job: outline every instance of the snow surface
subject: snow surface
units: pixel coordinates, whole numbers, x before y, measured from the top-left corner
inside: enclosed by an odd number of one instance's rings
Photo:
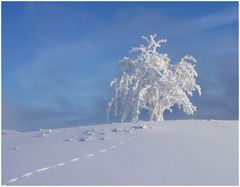
[[[181,121],[147,122],[83,126],[70,128],[58,129],[42,129],[37,132],[13,133],[7,133],[11,131],[2,131],[2,184],[5,185],[238,185],[238,121],[192,120],[183,120]]]

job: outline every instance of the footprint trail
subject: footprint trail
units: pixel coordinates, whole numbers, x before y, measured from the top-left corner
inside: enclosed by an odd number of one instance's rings
[[[85,155],[84,155],[81,157],[76,157],[65,162],[63,162],[46,167],[34,170],[34,171],[26,173],[16,178],[14,178],[10,180],[3,184],[6,185],[10,185],[10,184],[18,181],[24,178],[30,177],[34,174],[35,174],[46,171],[52,169],[56,167],[60,167],[66,165],[66,164],[70,164],[71,162],[75,162],[83,159],[80,158],[85,158],[94,157],[95,155],[95,153],[90,153]],[[109,147],[111,149],[115,149],[119,147],[117,146],[124,144],[124,142],[122,139],[119,143],[119,145],[116,145],[116,144]],[[130,137],[126,140],[130,141],[133,139],[131,138],[136,138],[137,133],[131,133]],[[107,148],[97,151],[100,153],[104,153],[108,151],[108,149]]]

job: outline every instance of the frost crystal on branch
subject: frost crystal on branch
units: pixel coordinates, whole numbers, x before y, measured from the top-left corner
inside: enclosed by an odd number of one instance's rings
[[[154,121],[162,121],[164,112],[166,110],[172,111],[173,105],[177,104],[179,108],[183,110],[186,114],[191,115],[196,111],[196,107],[189,100],[188,96],[192,96],[192,92],[197,90],[200,96],[201,94],[201,90],[200,86],[196,84],[196,78],[198,75],[194,67],[197,61],[192,56],[188,55],[182,58],[180,62],[174,65],[170,64],[170,60],[167,54],[160,54],[157,52],[157,48],[161,47],[161,44],[167,41],[163,39],[156,41],[155,40],[156,35],[151,35],[148,37],[142,37],[147,43],[147,45],[141,45],[138,47],[133,47],[130,53],[137,53],[138,55],[133,59],[126,57],[124,59],[120,60],[118,65],[120,72],[120,76],[114,79],[109,85],[114,88],[115,93],[108,105],[108,117],[110,113],[120,117],[122,121],[130,121],[137,122],[142,109],[148,110],[149,116],[149,120]]]

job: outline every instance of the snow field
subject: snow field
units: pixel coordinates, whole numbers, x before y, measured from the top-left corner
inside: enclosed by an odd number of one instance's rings
[[[5,133],[2,138],[3,147],[2,174],[2,184],[9,185],[238,185],[238,122],[234,121],[198,120],[184,120],[182,121],[147,122],[105,125],[98,125],[60,129],[52,129],[50,133],[46,130],[39,131],[47,136],[40,137],[38,132],[12,133]],[[92,139],[88,141],[80,141],[81,138],[88,136]],[[111,137],[108,139],[101,139],[105,136]],[[66,141],[66,139],[71,139],[71,141]]]

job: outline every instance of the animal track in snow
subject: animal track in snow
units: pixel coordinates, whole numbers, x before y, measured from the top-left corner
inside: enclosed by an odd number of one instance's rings
[[[45,137],[46,135],[46,133],[39,133],[39,134],[35,136],[39,137]]]
[[[119,128],[115,128],[117,129],[113,129],[112,132],[123,132],[123,129]]]
[[[91,136],[87,136],[85,137],[80,139],[80,141],[89,141],[93,139]]]
[[[18,179],[19,181],[19,178],[15,178],[10,180],[7,182],[7,184],[13,182],[17,181]]]
[[[137,130],[142,129],[148,129],[149,127],[145,125],[135,125],[137,126],[133,126],[132,128]]]
[[[92,157],[96,155],[93,153],[89,153],[91,154],[88,154],[84,157]]]
[[[100,140],[109,140],[110,138],[110,136],[103,136],[105,137],[101,137]]]
[[[124,142],[125,141],[120,141],[119,144],[123,144]]]
[[[80,158],[76,158],[69,160],[69,162],[74,162],[80,160]]]
[[[117,145],[114,145],[109,148],[113,149],[117,148]]]
[[[101,135],[110,135],[110,132],[103,131],[102,133],[102,131],[98,133]]]
[[[24,174],[19,177],[12,179],[6,182],[5,185],[7,185],[11,183],[15,182],[23,178],[29,177],[34,174],[37,173],[45,171],[56,167],[60,167],[75,161],[81,160],[81,158],[79,157],[71,159],[70,160],[46,167],[35,170],[33,172],[29,172]],[[136,129],[132,128],[130,129],[115,129],[112,131],[117,132],[121,132],[125,131],[126,132],[130,132],[131,136],[127,139],[130,141],[132,140],[132,138],[136,137],[137,134],[133,131]],[[87,141],[92,140],[92,138],[91,136],[87,136],[84,138],[79,140],[82,141]],[[94,157],[95,155],[95,153],[90,153],[84,156],[86,158],[90,157]],[[102,149],[97,152],[103,153],[108,151],[106,150],[108,149]],[[113,145],[109,147],[111,148],[109,149],[115,149],[119,146],[115,145]],[[124,141],[120,141],[119,144],[124,144]],[[40,134],[43,136],[46,136],[46,134],[44,133]],[[53,132],[49,129],[48,133],[49,133]],[[91,132],[94,131],[96,131],[96,129],[92,129]],[[72,137],[68,139],[69,142],[72,138],[74,137]],[[88,134],[94,135],[94,133],[90,133]],[[105,134],[105,135],[109,135],[111,133],[107,134],[109,133]],[[66,132],[66,129],[62,130]],[[142,129],[144,128],[139,128]]]
[[[20,178],[27,177],[28,177],[32,175],[33,173],[34,172],[30,172],[25,174],[19,177],[22,177]]]
[[[57,166],[63,166],[67,163],[65,162],[63,162],[56,165]]]
[[[100,152],[103,153],[101,152],[106,152],[108,150],[106,149],[102,149],[98,151]]]
[[[17,147],[14,147],[13,150],[18,151],[19,149],[18,145]]]
[[[35,170],[35,172],[40,172],[45,171],[49,169],[50,169],[50,167],[46,167],[44,168],[43,168]]]
[[[72,141],[74,139],[72,138],[69,138],[65,139],[65,141]]]

